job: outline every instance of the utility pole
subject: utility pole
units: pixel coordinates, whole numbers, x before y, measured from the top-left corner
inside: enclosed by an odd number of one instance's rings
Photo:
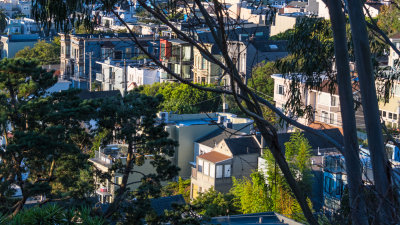
[[[126,59],[124,59],[123,75],[123,79],[124,91],[124,97],[127,93],[127,70],[126,63]]]
[[[92,52],[90,52],[89,55],[89,91],[92,91]]]

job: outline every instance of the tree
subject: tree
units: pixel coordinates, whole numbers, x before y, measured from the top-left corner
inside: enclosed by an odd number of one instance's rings
[[[163,96],[164,100],[161,104],[160,110],[170,111],[174,111],[180,113],[191,113],[210,112],[217,111],[219,106],[221,102],[221,96],[217,94],[199,90],[190,86],[185,84],[175,83],[156,83],[152,85],[144,85],[144,87],[139,88],[139,91],[144,94],[151,96],[155,96],[159,94]],[[213,85],[204,85],[207,87],[211,87]]]
[[[190,200],[190,186],[191,182],[190,179],[183,180],[181,177],[179,177],[177,182],[175,182],[173,181],[168,183],[168,185],[164,186],[162,189],[162,196],[168,196],[181,194],[184,198],[186,202],[189,202]]]
[[[400,23],[398,19],[400,16],[400,10],[398,7],[399,2],[398,1],[394,1],[394,3],[389,5],[385,5],[381,7],[381,11],[377,17],[378,21],[379,28],[383,30],[386,34],[390,34],[388,35],[394,34],[400,31]]]
[[[132,92],[122,97],[120,96],[112,98],[104,99],[98,111],[98,126],[100,131],[105,130],[109,131],[103,139],[103,143],[118,142],[123,142],[128,145],[126,155],[126,160],[118,162],[117,161],[105,176],[112,184],[110,173],[117,172],[122,173],[122,182],[116,192],[114,200],[105,213],[105,218],[110,218],[117,210],[122,208],[121,204],[125,203],[128,199],[131,201],[128,208],[132,209],[130,217],[133,221],[140,221],[146,216],[146,205],[149,206],[148,199],[151,197],[158,197],[161,193],[161,181],[169,180],[176,176],[178,171],[177,167],[172,165],[169,157],[173,156],[174,150],[176,143],[172,140],[168,138],[169,134],[165,131],[162,123],[157,123],[156,118],[156,114],[161,100],[161,96],[153,97],[147,96],[136,92]],[[138,173],[142,175],[141,179],[133,182],[141,184],[138,190],[129,191],[128,177],[133,173]],[[151,164],[155,169],[156,173],[144,174],[134,169],[143,164],[145,160],[149,160]]]
[[[251,179],[244,177],[243,179],[239,179],[233,178],[233,186],[230,192],[234,195],[234,204],[243,214],[254,213],[265,212],[273,210],[273,202],[271,198],[271,194],[263,176],[260,172],[255,172],[251,174]]]
[[[91,209],[82,205],[80,208],[74,208],[66,209],[57,204],[47,204],[42,207],[35,207],[27,209],[22,211],[12,218],[8,218],[5,214],[3,217],[0,213],[0,225],[13,225],[24,224],[29,225],[44,224],[48,224],[73,225],[78,224],[99,225],[106,224],[106,221],[102,218],[98,216],[92,215]]]
[[[32,59],[38,60],[39,64],[42,65],[55,64],[59,64],[60,62],[59,57],[60,59],[60,41],[59,37],[56,37],[53,41],[52,43],[47,43],[46,41],[42,40],[38,41],[34,46],[33,48],[27,47],[23,49],[16,53],[15,57],[18,58],[22,58],[30,60],[34,60]]]
[[[2,161],[0,165],[0,187],[8,186],[20,189],[22,196],[14,205],[6,210],[16,215],[23,208],[27,198],[40,195],[46,196],[48,200],[55,198],[81,198],[90,191],[91,176],[81,176],[88,167],[87,160],[88,156],[83,154],[72,137],[77,137],[82,131],[81,123],[90,119],[94,109],[91,102],[83,102],[76,94],[80,92],[75,90],[49,95],[45,91],[57,81],[51,73],[39,67],[35,61],[29,61],[18,59],[4,59],[0,61],[0,114],[0,131],[7,142],[0,154]],[[1,190],[0,197],[4,202],[13,201],[12,195],[15,188]]]
[[[258,92],[260,92],[265,95],[263,96],[269,99],[273,99],[274,91],[274,79],[270,76],[279,72],[277,68],[276,67],[275,62],[271,61],[271,62],[262,63],[253,68],[253,72],[251,77],[248,82],[249,87],[250,87],[254,89]]]
[[[201,215],[207,217],[213,217],[220,216],[233,215],[238,213],[238,209],[234,203],[234,197],[231,193],[224,194],[216,191],[212,188],[206,192],[200,193],[198,197],[194,199],[192,203],[194,210],[198,212]]]
[[[272,210],[285,215],[290,215],[292,218],[303,221],[305,218],[301,214],[301,208],[291,192],[289,187],[281,172],[277,166],[274,158],[270,152],[266,151],[264,156],[263,156],[266,161],[266,171],[267,169],[266,180],[270,187],[270,197],[273,203]],[[312,192],[311,152],[311,147],[309,144],[307,139],[299,132],[291,134],[290,141],[285,143],[285,158],[287,159],[291,171],[302,190],[306,192],[307,196],[310,196]],[[311,205],[310,199],[307,203]]]
[[[202,45],[201,40],[197,39],[194,32],[183,32],[168,20],[163,10],[156,5],[143,0],[138,0],[139,4],[154,17],[167,26],[182,40],[191,44],[214,63],[221,67],[224,76],[229,76],[232,82],[229,89],[204,87],[192,83],[183,79],[161,63],[158,59],[147,52],[145,48],[141,46],[136,36],[114,9],[114,1],[89,1],[101,4],[103,10],[116,16],[132,35],[132,39],[146,55],[169,74],[181,82],[202,90],[216,93],[232,95],[240,109],[248,116],[254,119],[256,125],[265,140],[271,152],[301,207],[305,216],[310,224],[317,224],[317,220],[313,215],[307,203],[307,199],[291,173],[288,163],[285,159],[279,146],[276,128],[264,117],[261,105],[267,106],[280,117],[288,123],[301,129],[312,133],[332,144],[339,150],[343,152],[343,146],[324,133],[310,128],[285,115],[270,102],[248,88],[243,81],[240,72],[236,69],[234,57],[229,56],[227,41],[232,33],[240,25],[240,21],[236,20],[225,23],[225,7],[219,1],[213,1],[212,13],[204,6],[202,1],[197,0],[191,5],[185,2],[186,6],[195,8],[201,15],[201,20],[195,12],[192,17],[196,23],[209,28],[209,33],[217,47],[221,52],[222,60],[215,57]],[[367,34],[366,25],[376,31],[375,36],[381,38],[393,48],[399,52],[382,30],[370,23],[365,23],[363,12],[363,5],[360,0],[349,1],[345,10],[342,4],[339,9],[349,13],[356,64],[360,79],[362,100],[369,139],[371,146],[371,156],[377,193],[376,193],[383,205],[377,213],[380,214],[379,218],[388,223],[397,223],[399,218],[393,218],[393,209],[398,208],[398,204],[394,198],[390,181],[392,175],[388,164],[384,157],[383,144],[377,109],[377,102],[372,74],[371,57]],[[75,12],[79,11],[85,15],[90,15],[87,8],[59,2],[49,4],[43,1],[39,1],[33,10],[36,19],[48,23],[53,21],[58,25],[66,27],[71,19],[75,19]],[[305,43],[303,50],[313,49],[315,53],[321,53],[321,55],[309,54],[305,52],[304,56],[314,62],[316,71],[312,71],[313,67],[304,68],[317,75],[332,67],[326,60],[331,54],[327,55],[327,50],[334,52],[332,41],[319,40],[318,36]],[[52,12],[55,4],[61,4],[68,13],[60,14]],[[343,87],[344,92],[340,91],[341,100],[348,97],[349,87],[339,84],[339,88]],[[352,122],[349,126],[343,129],[349,131],[349,140],[353,141],[354,133]],[[360,163],[357,158],[344,156],[350,165],[355,165]],[[358,176],[349,176],[356,183],[360,181]],[[350,118],[354,116],[351,111],[343,112]],[[389,203],[384,200],[385,193],[389,193]],[[342,41],[338,45],[340,49],[345,47]],[[351,147],[349,151],[358,153],[349,145],[345,147]],[[378,132],[377,138],[373,137],[373,132]],[[348,80],[348,75],[343,72],[344,78]],[[304,72],[295,70],[289,72],[294,73]],[[337,66],[338,71],[346,68]],[[310,82],[318,85],[318,76],[316,78],[317,82]],[[342,19],[340,26],[345,23]],[[292,61],[295,65],[299,61]],[[188,27],[193,30],[197,27]],[[365,219],[360,222],[365,224]],[[334,39],[338,38],[335,33]],[[318,30],[318,26],[313,28]],[[338,54],[335,59],[339,59]],[[351,209],[356,212],[356,208]]]

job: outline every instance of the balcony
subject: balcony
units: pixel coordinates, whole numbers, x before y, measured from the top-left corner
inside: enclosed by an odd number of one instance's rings
[[[102,73],[96,73],[96,81],[103,82],[104,81],[104,77]]]
[[[109,155],[102,153],[98,151],[95,151],[95,157],[90,159],[93,162],[95,162],[103,165],[107,167],[111,167],[113,163],[112,157]]]
[[[195,179],[197,179],[197,168],[192,168],[191,177]]]

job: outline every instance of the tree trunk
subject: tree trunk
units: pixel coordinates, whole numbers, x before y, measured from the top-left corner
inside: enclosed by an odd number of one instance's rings
[[[385,151],[381,125],[380,122],[379,111],[373,72],[369,43],[366,26],[365,18],[362,7],[363,3],[359,0],[348,0],[348,8],[352,34],[353,44],[355,52],[356,66],[358,74],[362,99],[362,103],[367,134],[375,187],[379,200],[376,208],[378,217],[376,222],[383,224],[391,224],[395,223],[394,219],[395,213],[392,209],[391,204],[395,205],[391,183],[391,169]]]
[[[368,224],[368,220],[366,208],[365,196],[363,188],[357,135],[352,86],[351,82],[347,44],[346,31],[346,21],[341,2],[336,0],[327,0],[333,33],[337,75],[336,77],[339,91],[339,96],[343,128],[344,142],[344,154],[349,190],[350,205],[352,220],[354,224]]]
[[[107,210],[104,215],[105,218],[109,218],[116,212],[122,201],[124,196],[127,189],[127,184],[130,173],[132,169],[132,165],[134,161],[133,150],[133,144],[130,142],[128,145],[128,151],[125,168],[124,172],[120,186],[117,191],[116,195],[113,202],[112,202]]]

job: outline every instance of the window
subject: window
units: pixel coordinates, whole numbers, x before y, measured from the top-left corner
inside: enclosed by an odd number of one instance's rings
[[[204,69],[202,70],[206,69],[206,61],[204,57],[202,57],[201,60],[201,69]]]
[[[210,177],[213,177],[214,179],[215,175],[215,164],[210,164]]]
[[[122,59],[122,51],[115,51],[114,54],[114,58],[117,59]]]
[[[122,178],[123,177],[120,176],[116,177],[116,184],[120,185],[121,183],[122,185]]]
[[[383,113],[383,115],[381,116],[386,117],[386,111],[382,111]]]
[[[379,115],[382,116],[382,110],[379,110]]]
[[[327,123],[329,123],[329,114],[327,112],[323,111],[321,113],[321,118],[322,122]]]
[[[130,59],[132,56],[132,49],[130,48],[126,48],[125,52],[126,56],[124,56],[128,59]]]
[[[216,170],[216,178],[222,178],[223,165],[217,165]]]
[[[231,175],[231,165],[229,164],[225,165],[224,166],[224,177],[230,177]]]
[[[391,119],[393,118],[393,114],[389,112],[388,114],[388,118]]]
[[[334,113],[330,113],[330,124],[335,124],[335,117],[336,117]]]
[[[278,94],[283,95],[284,95],[284,86],[282,85],[278,85]]]
[[[206,175],[209,175],[209,163],[208,162],[204,162],[204,172],[202,172]]]
[[[336,106],[336,97],[335,96],[331,96],[331,106]]]
[[[343,180],[340,179],[340,181],[339,179],[337,184],[336,191],[336,195],[337,195],[341,196],[342,195],[343,185]]]
[[[201,172],[203,171],[203,160],[199,159],[198,160],[198,171]]]
[[[397,114],[393,114],[393,120],[397,120]]]
[[[399,96],[400,96],[400,85],[399,84],[395,84],[393,90],[394,95]]]

